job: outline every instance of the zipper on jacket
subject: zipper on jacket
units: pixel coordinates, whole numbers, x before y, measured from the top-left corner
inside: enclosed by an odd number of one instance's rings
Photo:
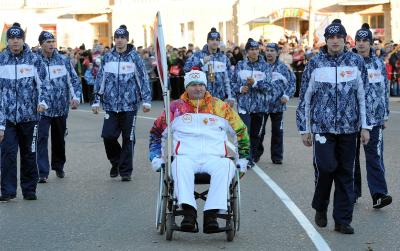
[[[117,114],[119,111],[120,95],[120,80],[119,82],[120,66],[121,56],[119,53],[118,64],[117,80],[117,96],[118,94],[117,103]]]
[[[251,95],[252,93],[251,88],[248,86],[247,81],[246,79],[246,85],[249,87],[248,92],[249,99],[248,106],[249,104],[248,109],[249,115],[251,111],[250,110],[252,102],[252,95]],[[254,63],[249,61],[249,63],[251,67],[251,78],[253,78],[254,70]]]
[[[216,93],[215,87],[216,85],[216,76],[215,67],[214,58],[213,54],[211,54],[213,70],[214,74],[213,72],[214,76],[214,81],[212,83],[212,92],[214,96]]]
[[[15,101],[16,99],[15,107],[16,105],[15,110],[15,124],[17,123],[17,119],[18,105],[18,95],[17,84],[18,80],[17,71],[18,58],[16,56],[15,58]]]
[[[49,85],[51,85],[51,78],[50,73],[51,75],[50,70],[50,61],[47,61],[48,71]],[[52,102],[51,98],[49,101],[50,102]],[[52,103],[51,105],[53,107],[54,107]]]
[[[334,119],[335,123],[335,132],[337,132],[337,120],[338,104],[338,85],[337,72],[338,74],[337,69],[337,62],[335,66],[336,72],[335,70],[336,74],[335,76],[336,80],[336,87],[335,85],[336,91],[336,106],[335,121]]]

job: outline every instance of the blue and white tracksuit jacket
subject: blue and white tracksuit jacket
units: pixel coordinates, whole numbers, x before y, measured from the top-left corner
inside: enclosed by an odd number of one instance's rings
[[[70,60],[64,56],[60,54],[55,50],[50,58],[45,57],[41,51],[39,54],[46,66],[48,82],[50,83],[50,94],[49,92],[50,99],[48,105],[49,105],[49,109],[45,111],[44,115],[50,117],[57,117],[64,116],[68,114],[69,106],[69,101],[72,99],[80,101],[82,90],[80,79],[76,73],[74,68],[72,65]]]
[[[3,115],[0,118],[0,130],[4,130],[6,120],[12,123],[30,122],[39,120],[39,116],[37,112],[37,107],[39,103],[47,109],[50,105],[49,98],[49,84],[45,65],[40,56],[32,52],[27,44],[25,44],[22,53],[16,57],[8,48],[0,54],[0,89],[1,95],[0,110]]]
[[[271,96],[268,108],[268,113],[276,113],[285,111],[287,109],[286,104],[281,104],[281,98],[285,96],[288,100],[293,97],[296,89],[296,79],[295,75],[284,63],[277,59],[274,64],[271,64],[272,70],[272,78],[273,86],[276,86],[277,88],[272,90],[270,94]]]
[[[270,102],[270,94],[274,88],[278,88],[278,86],[274,86],[272,80],[272,69],[270,65],[266,63],[262,57],[260,57],[256,62],[252,62],[247,59],[238,62],[235,69],[232,79],[232,85],[234,94],[237,98],[238,106],[238,113],[257,113],[261,112],[264,113],[268,111],[268,105]],[[252,77],[256,81],[249,89],[248,93],[240,93],[242,87],[247,86],[247,77]]]
[[[296,114],[297,118],[297,127],[301,134],[308,133],[318,133],[349,134],[358,132],[360,127],[370,129],[372,128],[373,116],[372,106],[366,102],[366,94],[368,91],[368,73],[364,61],[362,57],[352,52],[346,51],[336,57],[329,56],[325,48],[322,48],[320,52],[306,65],[302,78],[299,102]]]
[[[119,112],[137,111],[139,103],[143,101],[143,105],[150,107],[151,105],[151,92],[148,75],[142,59],[133,49],[132,45],[128,44],[128,50],[121,54],[119,54],[114,47],[109,53],[105,54],[95,81],[94,93],[96,93],[94,102],[92,106],[99,106],[100,102],[100,98],[102,95],[102,103],[104,111]]]
[[[199,67],[202,71],[206,73],[207,77],[207,89],[211,94],[213,96],[218,98],[222,100],[228,99],[232,99],[233,97],[231,89],[231,83],[230,78],[231,76],[230,61],[227,56],[222,53],[218,50],[216,54],[210,54],[207,45],[205,45],[202,50],[194,53],[186,62],[184,66],[184,71],[187,72],[191,71],[193,67]],[[213,65],[215,76],[215,82],[211,82],[208,76],[208,67],[209,63]],[[211,60],[205,64],[203,59],[207,56],[211,56]]]
[[[368,90],[366,94],[367,103],[372,106],[372,111],[371,124],[375,126],[379,126],[383,125],[386,120],[388,120],[389,112],[389,82],[387,76],[386,67],[382,59],[376,56],[373,50],[371,50],[370,57],[364,58],[364,60],[368,73],[369,85]],[[356,50],[353,51],[356,52]]]

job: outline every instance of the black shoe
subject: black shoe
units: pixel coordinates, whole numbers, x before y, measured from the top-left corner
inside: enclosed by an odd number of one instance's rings
[[[253,161],[254,163],[258,163],[260,159],[261,156],[255,156],[257,157],[253,157]]]
[[[46,177],[40,177],[38,181],[38,183],[47,183],[48,178]]]
[[[335,223],[335,227],[334,230],[343,234],[354,234],[354,229],[348,224],[339,224]]]
[[[65,176],[65,172],[62,170],[56,170],[56,176],[59,178],[64,178]]]
[[[375,194],[373,197],[373,208],[378,209],[382,208],[392,203],[392,197],[389,195],[379,194]]]
[[[250,169],[254,167],[255,165],[254,161],[252,160],[248,160],[247,168]]]
[[[322,227],[326,227],[327,225],[327,211],[325,210],[323,211],[316,211],[315,218],[315,223],[318,225],[316,226]]]
[[[5,195],[1,195],[3,196],[0,196],[0,202],[9,202],[11,200],[16,198],[15,194],[14,196]]]
[[[282,160],[272,160],[273,164],[281,165],[282,164]]]
[[[24,200],[37,200],[37,198],[36,194],[28,194],[23,196]]]
[[[113,178],[118,177],[119,173],[119,171],[118,166],[112,166],[111,170],[110,171],[110,177]]]
[[[197,213],[195,209],[192,206],[188,205],[182,205],[183,212],[184,216],[183,220],[182,220],[180,228],[181,228],[181,231],[188,232],[195,232],[196,230],[196,223]]]
[[[206,233],[215,233],[219,228],[218,222],[217,219],[217,214],[218,210],[206,210],[205,212],[204,210],[204,215],[203,232]]]
[[[121,176],[121,180],[122,182],[126,182],[131,181],[131,176]]]

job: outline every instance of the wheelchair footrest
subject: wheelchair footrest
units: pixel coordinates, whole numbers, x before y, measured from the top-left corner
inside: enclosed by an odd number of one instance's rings
[[[187,232],[192,233],[197,233],[199,232],[199,228],[196,226],[194,230],[190,231],[182,229],[178,225],[174,224],[172,228],[173,231]]]
[[[219,228],[215,230],[209,231],[204,231],[205,234],[222,233],[221,232],[231,231],[233,229],[230,227],[222,227],[224,228]]]
[[[232,217],[232,215],[230,214],[217,214],[217,218],[226,220],[230,220]]]

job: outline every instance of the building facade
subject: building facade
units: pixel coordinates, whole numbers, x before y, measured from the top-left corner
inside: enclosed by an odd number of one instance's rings
[[[27,42],[32,45],[36,45],[39,33],[44,29],[56,34],[59,46],[76,47],[84,43],[87,48],[91,48],[93,41],[97,40],[104,45],[110,45],[112,41],[112,31],[122,24],[126,25],[136,46],[150,46],[153,41],[153,23],[156,12],[161,11],[166,42],[174,46],[182,46],[192,43],[200,47],[206,43],[206,36],[211,27],[215,27],[221,34],[224,43],[232,43],[239,44],[247,41],[249,37],[256,39],[262,38],[277,41],[285,34],[310,37],[307,43],[311,44],[314,34],[321,36],[326,25],[336,18],[340,18],[352,37],[365,21],[370,24],[375,36],[384,41],[393,40],[400,43],[400,19],[395,17],[400,17],[400,0],[284,0],[280,1],[264,0],[206,0],[200,1],[190,0],[41,0],[0,0],[0,22],[8,26],[18,21],[27,32]]]

